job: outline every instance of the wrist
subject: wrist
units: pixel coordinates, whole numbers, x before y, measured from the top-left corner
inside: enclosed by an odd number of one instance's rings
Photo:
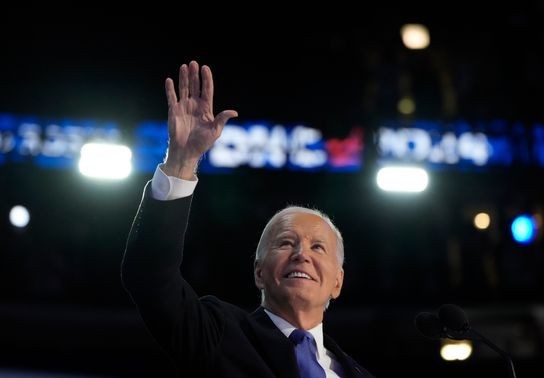
[[[167,159],[162,167],[163,172],[168,176],[174,177],[186,180],[194,180],[195,178],[198,164],[198,160],[193,160],[181,162],[172,162]]]

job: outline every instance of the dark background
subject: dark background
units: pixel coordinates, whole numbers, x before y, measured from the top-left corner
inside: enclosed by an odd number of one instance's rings
[[[502,361],[484,346],[476,343],[473,356],[467,362],[445,363],[438,357],[439,342],[424,339],[412,324],[419,311],[433,311],[443,303],[457,303],[465,308],[473,326],[513,355],[520,378],[542,375],[544,309],[542,300],[544,251],[540,238],[531,246],[519,246],[512,241],[507,227],[515,215],[525,211],[542,214],[543,168],[517,165],[478,172],[435,171],[428,191],[416,197],[390,197],[375,188],[372,137],[381,119],[397,118],[396,101],[408,92],[414,96],[417,108],[414,118],[442,121],[464,119],[475,122],[499,119],[530,125],[544,121],[544,55],[543,2],[531,2],[490,9],[475,9],[475,4],[452,3],[430,6],[367,6],[360,10],[337,7],[296,14],[288,8],[263,4],[248,8],[245,17],[204,4],[198,10],[150,5],[136,14],[95,9],[66,9],[63,16],[25,8],[6,9],[0,27],[0,112],[54,118],[70,117],[118,122],[128,134],[137,121],[165,118],[164,78],[176,76],[179,65],[194,59],[213,68],[216,89],[215,110],[237,109],[241,121],[263,120],[288,125],[300,123],[320,129],[326,137],[345,137],[354,125],[364,128],[366,163],[360,172],[340,173],[270,171],[241,168],[230,174],[202,174],[195,196],[182,271],[200,295],[213,294],[251,310],[259,304],[259,292],[253,287],[252,258],[260,233],[271,214],[288,204],[315,206],[329,214],[344,234],[346,254],[344,293],[326,314],[325,329],[359,362],[380,377],[404,375],[427,377],[480,376],[507,376]],[[172,367],[145,330],[119,279],[119,268],[128,231],[149,174],[134,174],[125,181],[113,183],[94,182],[73,171],[47,170],[23,163],[0,165],[0,376],[20,374],[123,377],[170,376]],[[431,46],[425,51],[408,51],[402,45],[399,29],[406,22],[422,22],[430,28]],[[9,226],[7,214],[14,204],[23,204],[31,210],[32,221],[24,231]],[[490,231],[476,231],[471,224],[473,213],[487,209],[494,217]]]

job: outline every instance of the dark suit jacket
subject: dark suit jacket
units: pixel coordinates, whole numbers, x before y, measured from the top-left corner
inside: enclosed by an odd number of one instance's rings
[[[244,377],[261,378],[284,377],[294,378],[299,376],[293,345],[274,324],[261,307],[250,314],[240,308],[212,296],[198,297],[192,288],[180,275],[184,239],[192,196],[171,201],[157,201],[150,196],[152,186],[148,183],[129,236],[122,266],[122,280],[136,305],[148,329],[173,360],[182,377]],[[324,335],[324,346],[334,354],[342,366],[347,377],[373,377],[339,348],[330,337]]]

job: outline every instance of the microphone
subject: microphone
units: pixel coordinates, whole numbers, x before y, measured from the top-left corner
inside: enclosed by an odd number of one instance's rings
[[[468,320],[466,315],[464,311],[459,307],[453,304],[445,304],[440,307],[438,312],[438,316],[444,325],[449,328],[456,331],[462,332],[466,332],[470,328]]]
[[[421,312],[416,316],[415,321],[416,328],[425,336],[431,339],[437,340],[441,338],[445,338],[446,336],[443,325],[437,315],[429,312]]]
[[[438,311],[438,317],[445,328],[445,332],[448,338],[456,340],[472,339],[470,331],[471,329],[465,312],[459,307],[453,304],[443,304]]]
[[[415,326],[425,337],[436,340],[442,338],[446,338],[456,340],[472,340],[481,341],[497,353],[506,360],[508,367],[509,378],[516,378],[513,362],[509,354],[502,350],[488,339],[478,332],[470,327],[468,319],[464,311],[459,307],[453,304],[443,304],[438,311],[438,315],[428,312],[420,312],[415,318]]]

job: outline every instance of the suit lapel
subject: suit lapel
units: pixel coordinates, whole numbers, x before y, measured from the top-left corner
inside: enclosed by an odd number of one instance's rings
[[[344,374],[345,378],[352,377],[364,377],[365,375],[361,369],[352,361],[328,335],[324,334],[324,345],[326,349],[333,353],[336,358],[342,367]]]
[[[255,337],[254,342],[255,346],[260,349],[260,354],[266,361],[268,365],[275,373],[277,377],[288,378],[298,378],[298,369],[292,343],[285,336],[275,325],[261,306],[257,310],[250,315],[250,319],[255,322],[247,322],[250,328]]]

